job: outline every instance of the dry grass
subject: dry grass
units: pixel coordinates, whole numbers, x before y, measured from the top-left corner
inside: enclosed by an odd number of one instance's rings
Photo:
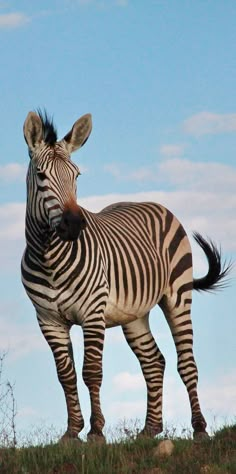
[[[74,442],[66,445],[55,444],[17,448],[1,448],[0,453],[0,474],[70,474],[156,474],[224,474],[236,472],[236,424],[217,431],[213,437],[198,443],[190,439],[172,438],[174,445],[174,453],[169,457],[158,458],[154,453],[160,440],[139,439],[135,440],[133,435],[125,440],[104,445]]]

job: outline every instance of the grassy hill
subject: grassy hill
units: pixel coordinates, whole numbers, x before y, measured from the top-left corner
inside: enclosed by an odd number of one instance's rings
[[[219,474],[236,473],[236,424],[224,428],[216,432],[212,438],[200,442],[196,442],[190,439],[173,438],[174,449],[172,455],[164,457],[158,456],[156,452],[160,440],[139,439],[135,440],[129,439],[125,441],[102,445],[75,441],[69,444],[53,444],[45,446],[33,446],[18,448],[0,448],[0,474],[129,474]]]

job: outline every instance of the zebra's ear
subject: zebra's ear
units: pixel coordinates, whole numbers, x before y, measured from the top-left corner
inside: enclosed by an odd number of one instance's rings
[[[43,127],[42,122],[39,116],[34,112],[29,112],[27,116],[23,127],[24,137],[28,146],[30,151],[33,151],[38,144],[43,140]]]
[[[69,153],[71,153],[75,151],[84,145],[88,138],[91,132],[92,128],[92,118],[91,114],[86,114],[76,121],[69,133],[64,137],[64,141],[66,145],[66,147]]]

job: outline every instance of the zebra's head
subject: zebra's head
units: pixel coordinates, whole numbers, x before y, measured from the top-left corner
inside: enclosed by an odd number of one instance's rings
[[[52,120],[48,118],[47,114],[42,114],[39,110],[38,114],[34,112],[29,112],[24,124],[24,136],[29,150],[30,162],[27,177],[27,212],[31,217],[34,227],[45,232],[55,230],[58,236],[65,241],[73,241],[78,239],[81,230],[85,228],[86,222],[81,209],[77,204],[76,199],[76,179],[80,173],[78,167],[71,161],[70,157],[71,153],[84,145],[90,134],[92,127],[91,114],[86,114],[76,121],[69,133],[61,140],[57,142],[57,133]]]

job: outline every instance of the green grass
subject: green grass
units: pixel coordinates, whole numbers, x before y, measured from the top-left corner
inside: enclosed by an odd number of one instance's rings
[[[140,439],[136,440],[130,439],[124,441],[101,445],[83,442],[72,442],[66,445],[58,444],[52,444],[44,446],[31,446],[19,448],[0,448],[0,474],[65,474],[69,473],[90,474],[196,474],[219,474],[236,473],[236,424],[217,431],[212,438],[197,443],[190,439],[173,438],[174,452],[170,457],[161,459],[155,456],[154,451],[160,440]]]

